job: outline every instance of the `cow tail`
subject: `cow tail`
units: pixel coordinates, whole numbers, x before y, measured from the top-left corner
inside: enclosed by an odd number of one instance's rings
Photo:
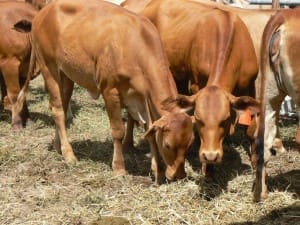
[[[21,112],[22,109],[25,101],[26,99],[26,94],[29,87],[29,84],[31,79],[34,75],[36,64],[36,55],[35,50],[32,44],[32,38],[30,34],[29,39],[31,46],[30,62],[28,72],[26,78],[26,80],[24,84],[17,97],[17,100],[15,106],[16,112]]]
[[[273,35],[284,22],[285,19],[279,12],[271,17],[269,21],[266,25],[263,33],[261,47],[260,58],[261,84],[260,91],[261,109],[260,113],[258,133],[255,145],[256,152],[258,159],[258,169],[264,167],[264,148],[265,118],[266,93],[267,79],[267,67],[269,66],[271,70],[270,51],[270,43],[271,45]]]

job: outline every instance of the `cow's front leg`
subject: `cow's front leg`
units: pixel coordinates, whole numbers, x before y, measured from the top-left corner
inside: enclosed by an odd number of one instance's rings
[[[258,166],[256,172],[256,177],[254,185],[254,194],[253,198],[254,202],[258,202],[267,198],[268,192],[266,181],[266,163],[262,163],[264,164],[262,166]]]
[[[125,175],[126,173],[124,158],[123,152],[122,141],[124,137],[125,133],[125,128],[121,115],[121,106],[120,97],[118,92],[117,89],[113,88],[107,88],[103,93],[104,100],[110,123],[112,138],[113,138],[114,150],[112,163],[112,167],[115,174],[119,176],[120,175]]]
[[[50,97],[50,103],[52,111],[52,115],[54,119],[56,127],[56,130],[54,144],[55,148],[59,151],[61,150],[62,155],[64,159],[67,163],[74,163],[78,160],[77,159],[74,154],[73,150],[69,142],[67,135],[65,123],[65,115],[62,96],[64,92],[63,92],[61,84],[57,83],[47,69],[43,68],[42,73],[44,76],[45,81]]]
[[[155,133],[146,138],[148,139],[150,146],[152,158],[151,161],[151,169],[154,176],[155,182],[157,184],[162,184],[165,180],[164,165],[160,156],[159,153],[158,147],[155,140]]]

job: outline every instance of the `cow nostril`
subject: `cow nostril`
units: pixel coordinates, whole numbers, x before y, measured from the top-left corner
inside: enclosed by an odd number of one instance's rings
[[[219,153],[217,153],[215,158],[214,162],[218,162],[217,161],[219,157]]]

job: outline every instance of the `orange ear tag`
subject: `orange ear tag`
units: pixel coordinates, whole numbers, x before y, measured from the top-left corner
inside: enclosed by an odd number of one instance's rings
[[[248,125],[248,127],[251,123],[251,110],[249,109],[247,109],[240,115],[239,120],[239,124],[246,125]]]

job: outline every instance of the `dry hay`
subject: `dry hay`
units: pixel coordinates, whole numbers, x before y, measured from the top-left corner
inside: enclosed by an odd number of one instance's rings
[[[274,157],[268,166],[270,191],[268,199],[262,203],[253,204],[251,190],[254,178],[244,146],[244,137],[242,132],[238,132],[234,137],[225,139],[225,158],[223,163],[216,168],[216,177],[214,181],[205,181],[199,173],[200,165],[197,154],[197,142],[193,145],[187,159],[188,178],[179,181],[158,186],[154,185],[150,175],[150,161],[147,154],[149,150],[148,144],[141,139],[142,129],[136,129],[135,138],[137,148],[126,153],[126,165],[130,175],[123,177],[114,177],[111,167],[112,153],[112,144],[108,127],[108,122],[102,100],[92,100],[85,91],[80,88],[76,87],[72,99],[72,108],[75,115],[75,119],[69,130],[69,137],[80,162],[73,166],[68,165],[63,162],[60,154],[53,150],[52,141],[54,134],[54,126],[48,106],[48,95],[44,93],[42,79],[38,78],[32,82],[29,98],[29,106],[33,121],[27,128],[20,132],[12,132],[10,128],[10,115],[6,112],[0,111],[0,224],[5,225],[61,225],[111,225],[132,224],[137,225],[164,224],[173,225],[182,224],[217,225],[228,224],[242,225],[259,224],[293,224],[300,224],[300,172],[299,168],[300,156],[297,151],[294,143],[295,121],[285,121],[281,129],[284,133],[288,152],[280,157]]]

